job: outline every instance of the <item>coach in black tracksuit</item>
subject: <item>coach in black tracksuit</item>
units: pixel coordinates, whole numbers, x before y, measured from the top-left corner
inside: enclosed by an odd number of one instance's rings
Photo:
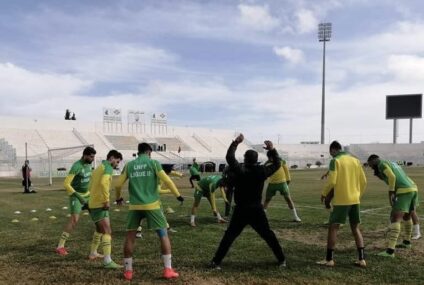
[[[245,152],[244,159],[244,164],[242,167],[235,158],[235,152],[239,143],[243,141],[244,137],[241,133],[230,146],[227,152],[226,159],[230,169],[234,174],[234,179],[235,189],[234,194],[235,208],[229,225],[212,260],[212,267],[218,267],[225,256],[234,240],[240,235],[246,225],[251,225],[254,230],[264,239],[272,250],[280,265],[285,266],[285,257],[281,247],[274,233],[269,226],[268,220],[261,204],[264,181],[276,171],[280,168],[281,164],[277,151],[273,148],[272,142],[265,141],[266,148],[273,159],[273,163],[267,166],[257,165],[258,153],[252,149]]]

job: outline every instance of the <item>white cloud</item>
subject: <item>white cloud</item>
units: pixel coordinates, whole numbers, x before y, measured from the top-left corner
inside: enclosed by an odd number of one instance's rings
[[[402,80],[407,81],[424,81],[424,57],[421,57],[413,55],[389,55],[388,62],[387,66],[389,70],[393,75]]]
[[[300,9],[296,14],[297,26],[297,30],[301,33],[307,33],[318,30],[317,29],[318,23],[318,21],[313,11],[305,9]]]
[[[383,32],[375,34],[361,36],[361,39],[355,38],[350,42],[344,43],[351,46],[354,49],[360,49],[365,50],[369,53],[385,53],[383,54],[392,53],[421,53],[424,49],[424,21],[398,21],[387,27]]]
[[[82,80],[76,77],[69,75],[65,75],[50,73],[35,73],[10,63],[0,63],[0,80],[2,83],[0,86],[0,110],[4,111],[8,111],[8,109],[23,106],[30,108],[30,104],[36,103],[40,101],[48,101],[57,98],[64,100],[70,96],[77,94],[82,91],[90,88],[92,82],[87,80]]]
[[[290,62],[291,63],[296,64],[300,63],[304,61],[304,53],[299,49],[295,49],[287,46],[285,47],[274,47],[273,50],[276,55]]]
[[[215,81],[192,82],[187,80],[183,81],[163,81],[157,80],[149,82],[142,92],[127,93],[120,91],[114,92],[107,96],[81,96],[87,93],[95,82],[83,80],[74,75],[66,75],[54,73],[37,73],[9,63],[0,64],[0,79],[2,83],[0,87],[0,113],[8,115],[46,117],[61,117],[64,110],[68,108],[77,114],[78,118],[96,120],[100,118],[99,113],[102,107],[109,106],[125,109],[139,109],[147,112],[162,111],[176,105],[205,104],[220,102],[233,102],[237,100],[225,84]]]
[[[67,60],[67,64],[72,71],[85,78],[98,81],[107,81],[111,82],[120,81],[132,81],[140,78],[140,73],[155,69],[164,69],[172,67],[177,60],[177,56],[163,49],[146,46],[135,46],[120,44],[112,45],[96,45],[92,47],[84,47],[78,50],[77,54]],[[66,49],[61,51],[66,53]]]
[[[274,17],[270,14],[268,6],[248,5],[243,4],[239,4],[238,7],[240,14],[240,19],[241,23],[250,28],[254,30],[261,31],[270,31],[278,27],[280,23],[278,19]]]
[[[39,73],[28,70],[10,63],[2,63],[0,66],[0,79],[2,83],[0,86],[0,113],[3,114],[24,117],[28,116],[39,117],[58,117],[62,118],[64,110],[71,107],[74,111],[90,107],[90,100],[77,96],[80,92],[88,91],[93,82],[87,80],[83,80],[71,75],[67,75],[51,73]],[[98,98],[97,108],[101,100]]]
[[[33,20],[28,23],[18,16],[13,36],[18,35],[16,40],[9,34],[1,49],[1,61],[19,63],[19,66],[0,63],[0,113],[22,116],[27,114],[49,117],[63,117],[63,109],[69,108],[76,112],[78,117],[93,120],[100,118],[101,107],[107,106],[148,111],[166,111],[176,114],[181,125],[194,122],[212,127],[216,125],[259,133],[284,133],[285,141],[296,142],[319,137],[321,101],[321,49],[316,38],[307,33],[316,32],[319,19],[325,19],[331,9],[341,8],[334,19],[343,34],[349,36],[337,38],[328,45],[327,62],[327,124],[332,136],[347,144],[353,140],[391,142],[391,121],[384,120],[384,102],[386,94],[422,93],[424,89],[424,23],[419,19],[414,21],[390,14],[385,26],[378,26],[367,13],[359,14],[371,29],[360,30],[346,22],[346,13],[361,12],[358,1],[334,1],[286,1],[287,5],[281,8],[280,1],[269,1],[261,5],[256,1],[238,5],[231,1],[212,1],[200,4],[194,1],[186,1],[173,5],[162,5],[155,1],[147,2],[134,8],[121,2],[114,6],[101,7],[94,5],[77,13],[52,6],[44,14],[37,10],[28,12],[24,18]],[[424,140],[424,119],[414,122],[415,136]],[[271,47],[277,56],[294,65],[309,61],[296,67],[280,64],[270,52]],[[103,92],[109,96],[80,96],[91,93],[96,94]],[[233,118],[221,116],[224,112]],[[378,33],[370,34],[377,29]]]
[[[204,104],[208,104],[211,102],[220,102],[224,103],[230,100],[232,101],[236,99],[231,91],[226,85],[219,82],[211,81],[196,82],[186,81],[176,81],[172,82],[158,81],[152,81],[147,88],[147,93],[154,99],[159,101],[162,105],[183,104],[199,103]]]

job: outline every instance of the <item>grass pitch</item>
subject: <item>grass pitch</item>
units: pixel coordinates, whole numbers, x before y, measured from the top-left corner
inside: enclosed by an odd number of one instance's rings
[[[217,224],[205,199],[201,202],[197,220],[198,228],[190,228],[189,215],[193,199],[193,192],[189,187],[187,176],[175,182],[187,200],[181,207],[173,196],[163,196],[164,207],[172,207],[176,213],[167,215],[168,221],[178,233],[170,233],[173,250],[173,265],[181,275],[179,279],[171,281],[161,279],[162,266],[157,235],[153,232],[144,229],[144,238],[137,240],[134,258],[134,284],[334,284],[424,284],[424,239],[414,241],[412,250],[397,250],[395,259],[385,259],[374,255],[385,248],[385,233],[390,210],[386,191],[387,187],[367,170],[368,186],[361,205],[362,215],[362,227],[366,248],[368,266],[365,270],[351,266],[356,257],[356,249],[348,224],[340,230],[335,254],[336,268],[323,268],[314,264],[325,257],[327,228],[323,225],[329,214],[319,202],[321,188],[324,182],[319,180],[323,170],[300,170],[292,172],[291,194],[302,220],[299,224],[291,222],[291,213],[280,195],[274,198],[267,213],[272,228],[277,234],[287,257],[288,267],[283,270],[277,268],[271,251],[253,230],[247,227],[233,245],[223,263],[221,271],[210,271],[207,266],[213,255],[227,226]],[[129,284],[124,281],[120,270],[108,270],[101,268],[102,261],[87,261],[94,226],[89,216],[82,215],[78,225],[67,244],[70,254],[65,257],[57,256],[54,251],[66,221],[68,211],[61,208],[68,205],[66,194],[62,187],[63,179],[55,179],[53,186],[46,186],[46,180],[34,180],[38,193],[33,195],[23,195],[19,179],[0,179],[0,284]],[[122,263],[122,250],[125,231],[126,207],[121,207],[119,212],[114,210],[118,208],[114,205],[111,210],[112,236],[112,256],[117,263]],[[407,172],[422,190],[424,184],[424,172],[422,168],[407,168]],[[223,214],[223,201],[218,198],[218,206]],[[12,219],[18,219],[20,223],[12,223]],[[40,220],[31,221],[35,216]]]

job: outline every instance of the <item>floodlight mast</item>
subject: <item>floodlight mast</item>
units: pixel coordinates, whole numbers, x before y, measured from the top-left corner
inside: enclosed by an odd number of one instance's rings
[[[325,68],[326,46],[326,41],[330,41],[332,30],[332,24],[327,22],[328,23],[320,23],[318,26],[318,36],[319,42],[323,42],[323,61],[322,82],[322,100],[321,121],[321,144],[324,144],[325,128]]]

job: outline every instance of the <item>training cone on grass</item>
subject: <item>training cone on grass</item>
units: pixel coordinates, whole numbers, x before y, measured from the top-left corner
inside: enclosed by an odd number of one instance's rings
[[[71,217],[71,214],[67,214],[66,217]]]
[[[10,222],[15,223],[19,223],[19,220],[18,219],[14,219]]]
[[[30,220],[32,221],[39,221],[39,219],[35,217]]]
[[[172,214],[176,212],[171,208],[171,207],[167,207],[166,212],[168,214]]]
[[[21,212],[19,211],[15,211],[14,214],[21,214]]]
[[[65,206],[61,208],[64,210],[67,210],[69,208]]]
[[[36,213],[38,211],[34,209],[29,212],[33,213]]]
[[[120,209],[114,209],[115,212],[120,212]]]
[[[46,211],[49,212],[53,210],[51,208],[47,208]]]
[[[90,214],[88,212],[84,212],[83,214],[84,216],[88,216]]]
[[[56,217],[54,216],[50,216],[49,219],[56,219]]]

